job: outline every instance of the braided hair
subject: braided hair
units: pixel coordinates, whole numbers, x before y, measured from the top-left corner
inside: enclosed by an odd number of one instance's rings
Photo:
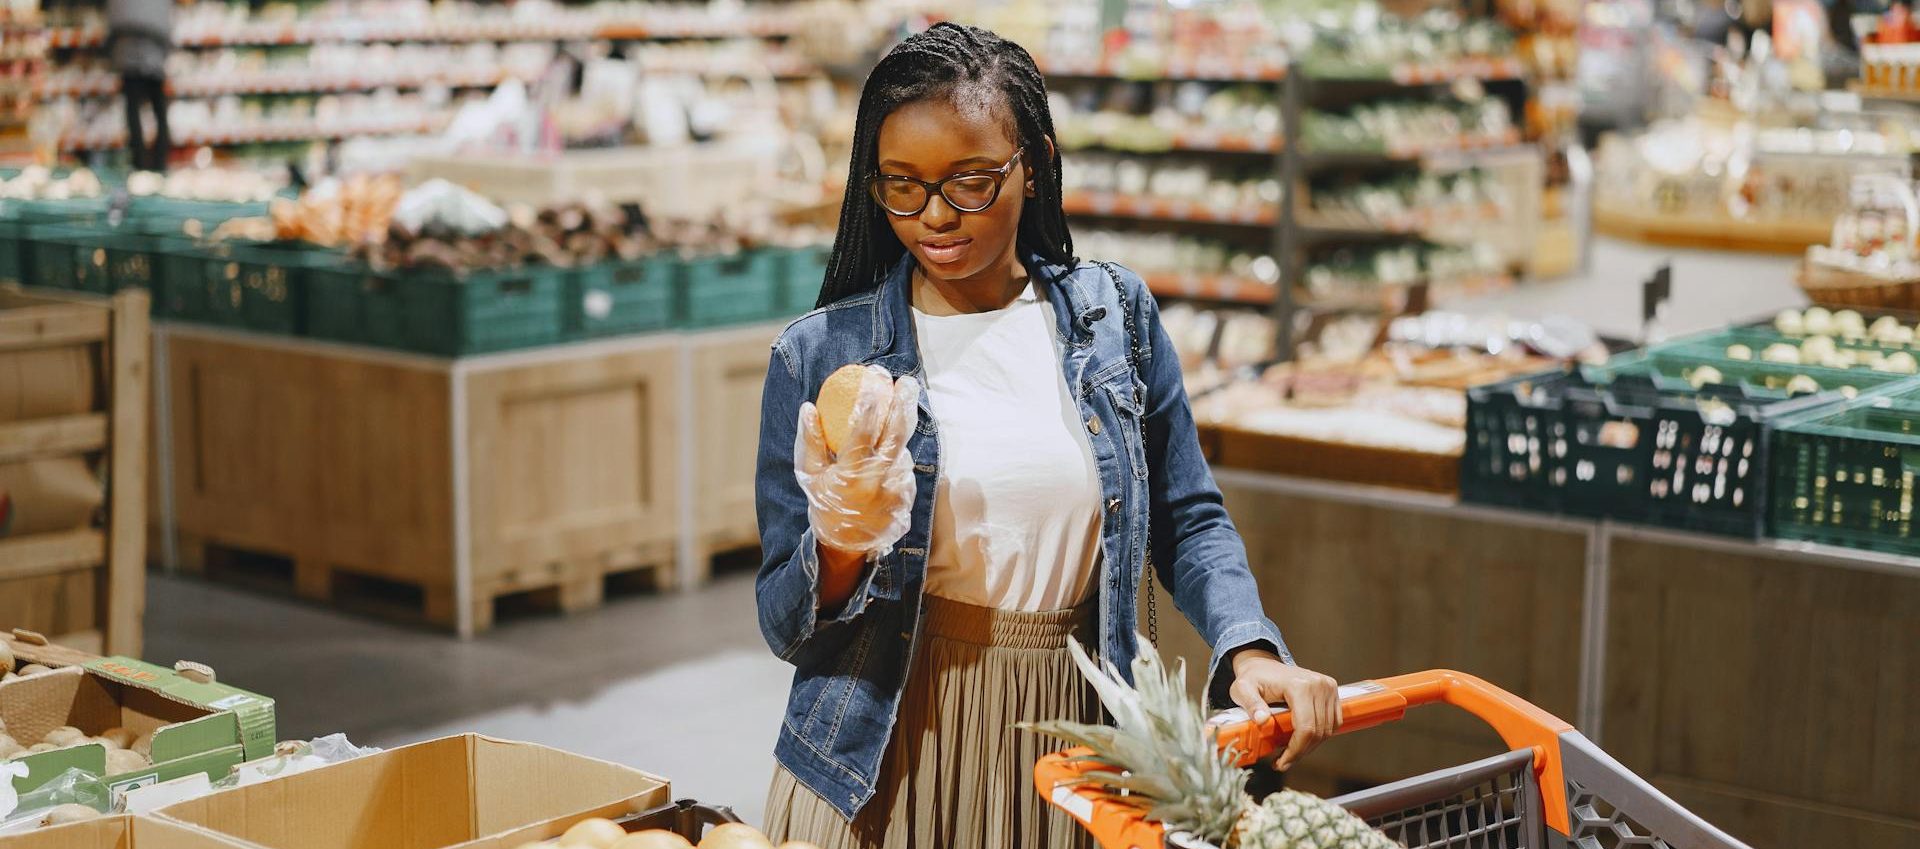
[[[897,44],[875,67],[865,83],[857,113],[848,183],[829,265],[817,306],[824,306],[845,297],[874,289],[906,250],[890,229],[888,214],[866,192],[866,178],[876,170],[878,133],[884,120],[900,106],[937,97],[952,98],[956,104],[984,108],[1010,122],[1016,143],[1029,153],[1023,160],[1033,177],[1037,193],[1022,210],[1016,245],[1052,262],[1072,264],[1072,244],[1062,204],[1060,157],[1046,156],[1054,131],[1044,81],[1027,50],[985,29],[942,22]]]

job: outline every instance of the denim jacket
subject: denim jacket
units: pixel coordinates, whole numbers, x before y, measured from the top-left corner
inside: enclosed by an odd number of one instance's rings
[[[873,562],[850,600],[836,611],[817,612],[819,560],[793,461],[798,409],[834,370],[848,363],[879,364],[894,373],[924,380],[910,312],[911,255],[907,255],[877,289],[843,299],[796,319],[774,343],[764,391],[757,473],[757,510],[764,557],[756,584],[760,627],[772,650],[796,668],[775,754],[780,764],[850,819],[873,795],[916,647],[941,452],[938,416],[923,392],[917,430],[908,441],[918,487],[909,529],[890,554]],[[1101,574],[1097,577],[1099,653],[1128,675],[1136,650],[1136,597],[1148,552],[1176,604],[1212,647],[1209,693],[1221,703],[1232,672],[1223,666],[1227,652],[1261,643],[1291,662],[1277,627],[1264,616],[1242,543],[1201,454],[1175,351],[1161,326],[1155,301],[1138,276],[1117,267],[1119,286],[1100,265],[1084,262],[1072,268],[1028,256],[1026,263],[1038,291],[1053,306],[1063,373],[1085,425],[1096,461],[1106,513]],[[1126,311],[1131,310],[1140,352],[1137,367],[1130,362]]]

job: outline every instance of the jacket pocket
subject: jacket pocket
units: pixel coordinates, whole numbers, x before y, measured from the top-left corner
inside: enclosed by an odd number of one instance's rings
[[[1143,427],[1145,386],[1135,376],[1128,374],[1103,384],[1120,425],[1119,439],[1123,443],[1135,480],[1144,480],[1149,478],[1144,446]]]

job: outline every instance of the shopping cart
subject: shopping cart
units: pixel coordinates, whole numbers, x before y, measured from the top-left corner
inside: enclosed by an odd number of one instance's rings
[[[1402,719],[1409,707],[1443,702],[1471,713],[1495,728],[1510,752],[1332,799],[1408,849],[1600,849],[1604,847],[1652,847],[1656,849],[1746,849],[1746,845],[1691,814],[1606,754],[1562,720],[1475,676],[1437,669],[1341,687],[1341,735]],[[1041,795],[1083,824],[1104,849],[1211,849],[1208,843],[1145,820],[1140,809],[1076,779],[1094,765],[1070,760],[1089,751],[1073,749],[1044,756],[1035,766],[1035,785]],[[1213,717],[1220,745],[1233,747],[1244,767],[1283,749],[1292,731],[1291,716],[1281,707],[1272,721],[1253,723],[1238,708]]]

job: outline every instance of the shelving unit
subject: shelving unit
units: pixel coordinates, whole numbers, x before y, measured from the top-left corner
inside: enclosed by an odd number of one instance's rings
[[[1342,244],[1405,244],[1503,220],[1502,209],[1492,203],[1457,217],[1410,216],[1390,221],[1323,214],[1312,209],[1310,184],[1315,177],[1337,171],[1395,172],[1460,170],[1535,154],[1518,129],[1443,143],[1364,150],[1315,149],[1303,141],[1306,111],[1317,106],[1349,105],[1416,91],[1424,94],[1469,78],[1510,103],[1517,123],[1531,85],[1520,62],[1509,58],[1474,58],[1362,68],[1299,60],[1284,66],[1194,65],[1147,67],[1108,60],[1041,59],[1041,70],[1064,87],[1094,81],[1111,85],[1202,82],[1269,85],[1281,106],[1283,132],[1269,135],[1144,128],[1114,140],[1100,137],[1093,124],[1062,123],[1072,129],[1068,151],[1107,151],[1139,157],[1172,155],[1246,163],[1249,157],[1266,157],[1282,185],[1279,203],[1227,207],[1162,196],[1071,190],[1062,202],[1069,216],[1121,224],[1140,221],[1173,226],[1178,232],[1213,233],[1231,250],[1254,245],[1251,231],[1265,231],[1265,251],[1280,264],[1279,286],[1228,274],[1142,271],[1151,290],[1159,297],[1266,308],[1275,320],[1281,357],[1291,357],[1304,312],[1396,311],[1417,303],[1491,292],[1514,285],[1511,272],[1363,289],[1341,297],[1310,297],[1304,287],[1312,253]]]
[[[177,22],[174,42],[182,50],[302,48],[333,44],[453,45],[491,43],[503,45],[594,41],[657,42],[757,39],[778,43],[793,34],[792,17],[777,7],[761,7],[743,17],[583,9],[531,22],[502,16],[457,20],[388,20],[373,18],[248,22],[210,27],[205,19]],[[534,75],[498,67],[461,67],[393,73],[379,68],[286,69],[233,73],[205,71],[179,75],[169,85],[175,99],[352,94],[442,88],[469,91],[487,91],[513,78],[531,82]],[[451,108],[426,120],[339,124],[274,120],[271,126],[237,129],[225,123],[215,132],[174,131],[176,147],[338,140],[357,136],[414,135],[438,131],[452,115]],[[649,72],[724,77],[768,75],[778,81],[812,78],[821,70],[799,57],[776,51],[758,62],[726,61],[704,65],[669,62],[649,66]],[[119,81],[111,74],[68,75],[49,81],[35,80],[29,91],[35,99],[68,98],[83,102],[118,97]],[[56,26],[44,31],[43,43],[63,56],[95,51],[104,46],[105,30],[91,26]],[[83,130],[69,133],[59,142],[62,153],[78,153],[118,148],[125,142],[119,133],[105,136]]]

